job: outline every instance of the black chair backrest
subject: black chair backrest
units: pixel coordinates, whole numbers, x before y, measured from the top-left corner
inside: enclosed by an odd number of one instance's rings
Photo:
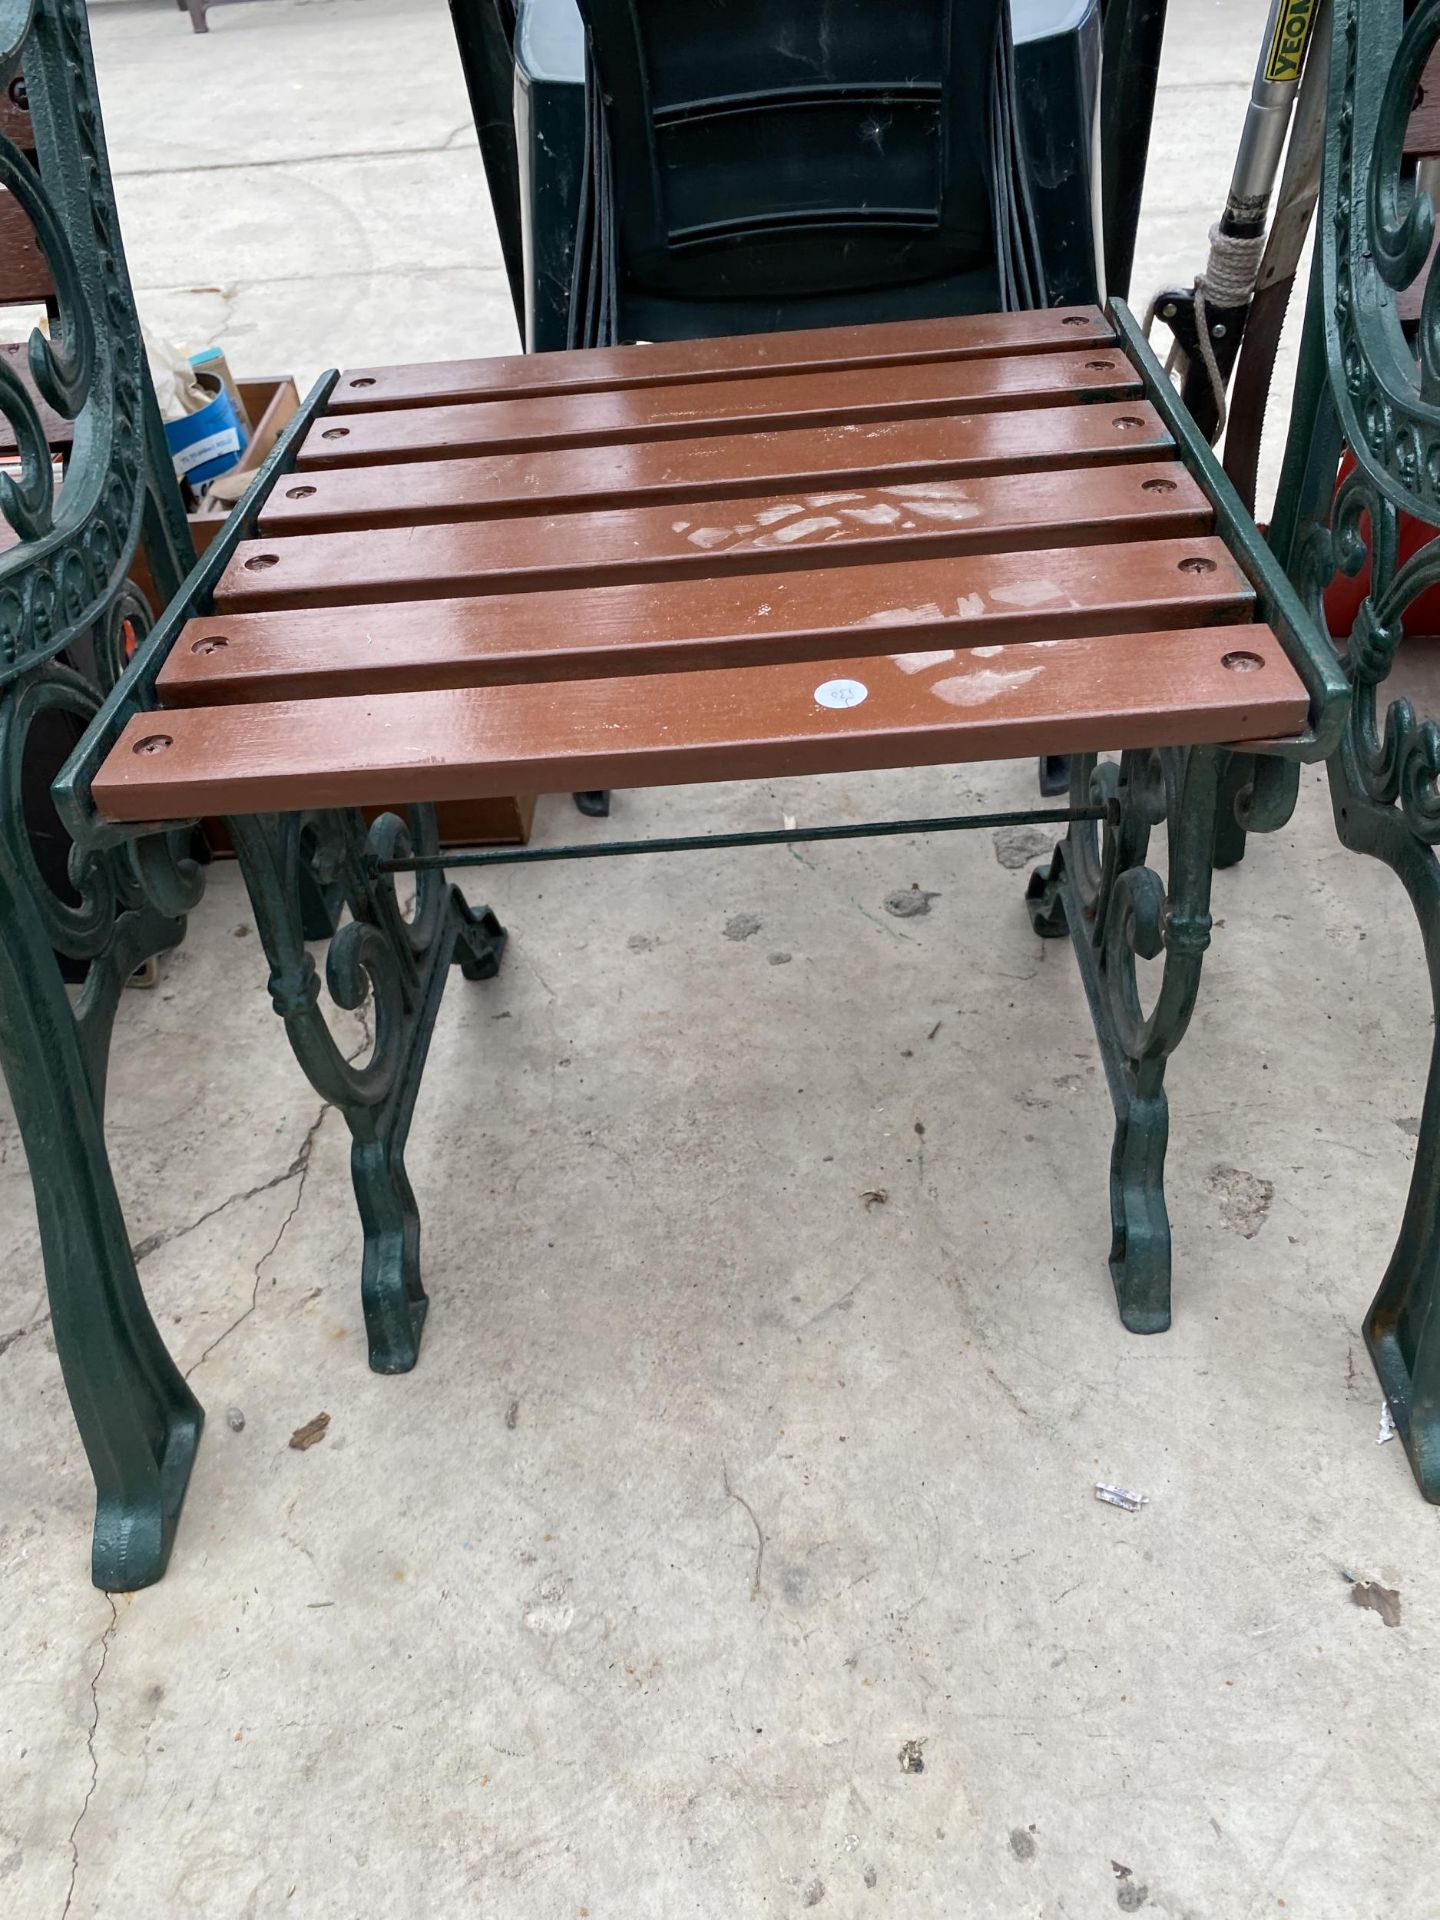
[[[996,257],[991,168],[991,98],[1002,0],[788,0],[580,0],[606,110],[622,281],[647,293],[697,300],[796,298],[983,273]]]

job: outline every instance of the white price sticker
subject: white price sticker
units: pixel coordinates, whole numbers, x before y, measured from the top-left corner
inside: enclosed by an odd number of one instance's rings
[[[852,679],[836,679],[825,682],[815,689],[814,698],[819,706],[831,709],[849,709],[862,704],[868,696],[868,689],[864,684]]]

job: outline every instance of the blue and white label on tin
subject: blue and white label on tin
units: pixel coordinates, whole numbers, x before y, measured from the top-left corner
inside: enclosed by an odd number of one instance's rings
[[[864,702],[868,696],[868,688],[862,683],[852,679],[836,679],[825,682],[815,689],[814,698],[818,706],[831,709],[847,709],[856,707]]]

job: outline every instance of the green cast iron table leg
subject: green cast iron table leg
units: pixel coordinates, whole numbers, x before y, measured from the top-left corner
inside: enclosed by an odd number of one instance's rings
[[[1103,829],[1090,820],[1075,821],[1047,868],[1035,870],[1026,893],[1033,924],[1040,937],[1072,938],[1117,1116],[1110,1175],[1112,1234],[1110,1268],[1122,1321],[1130,1331],[1153,1334],[1170,1326],[1171,1238],[1163,1184],[1168,1131],[1168,1103],[1163,1084],[1166,1063],[1185,1033],[1197,996],[1203,955],[1209,944],[1212,858],[1224,754],[1221,749],[1126,751],[1118,764],[1078,755],[1072,765],[1072,802],[1105,805]],[[1163,824],[1168,838],[1169,888],[1146,862],[1150,833]],[[1162,961],[1161,978],[1149,1014],[1143,1012],[1136,962],[1141,959]]]
[[[144,1300],[108,1161],[94,1085],[44,922],[4,834],[0,844],[0,1056],[31,1169],[54,1335],[69,1398],[97,1489],[91,1577],[104,1590],[131,1590],[151,1584],[164,1572],[203,1421],[203,1411],[161,1342]],[[135,944],[147,953],[163,942],[144,938]],[[166,945],[179,939],[184,923],[176,923]]]
[[[415,1366],[428,1303],[420,1277],[418,1211],[404,1163],[405,1145],[436,1016],[452,963],[469,979],[488,979],[498,972],[506,934],[489,909],[473,909],[437,869],[417,874],[415,906],[407,917],[398,904],[394,875],[377,872],[376,860],[438,852],[433,808],[412,808],[407,823],[385,814],[369,828],[360,813],[238,817],[228,821],[270,967],[269,990],[297,1058],[317,1092],[340,1110],[352,1135],[351,1171],[363,1232],[362,1297],[371,1368],[382,1373],[402,1373]],[[373,1040],[363,1061],[342,1054],[320,1009],[321,978],[306,944],[304,904],[296,879],[301,835],[306,836],[319,882],[339,890],[352,916],[329,943],[324,980],[334,1004],[355,1011],[370,1001]]]

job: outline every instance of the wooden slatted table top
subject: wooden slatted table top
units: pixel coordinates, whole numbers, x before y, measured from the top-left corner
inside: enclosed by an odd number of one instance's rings
[[[164,711],[132,720],[92,784],[99,811],[117,822],[633,785],[1294,736],[1306,726],[1307,697],[1278,637],[1257,617],[1254,593],[1104,314],[1082,308],[344,373],[218,584],[211,613],[184,626],[157,683]]]

